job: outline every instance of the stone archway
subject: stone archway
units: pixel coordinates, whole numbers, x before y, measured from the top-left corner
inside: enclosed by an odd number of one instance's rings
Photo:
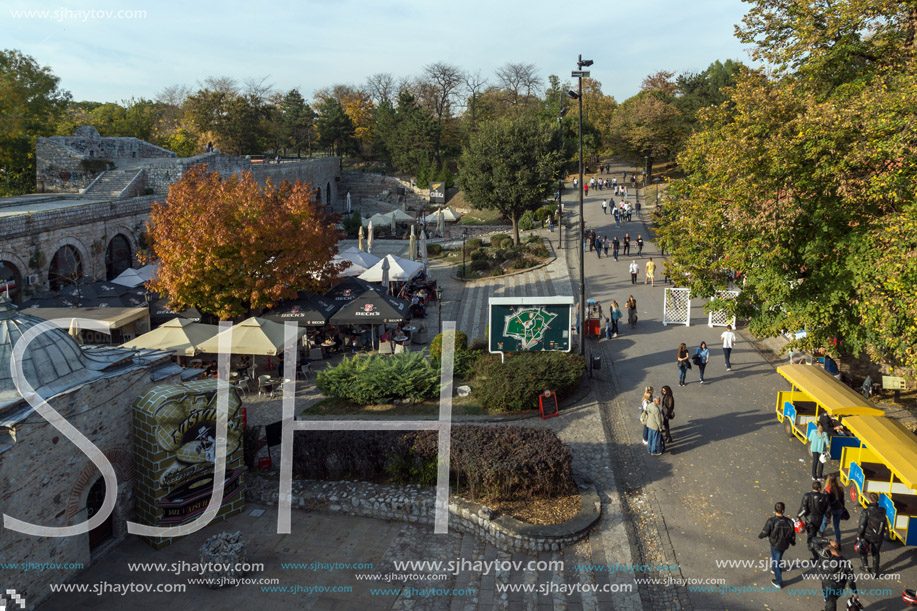
[[[84,276],[95,279],[96,262],[92,256],[89,248],[78,238],[70,236],[60,238],[56,241],[53,247],[44,252],[47,254],[49,262],[58,251],[66,246],[71,246],[79,255]]]
[[[86,507],[91,487],[101,477],[94,463],[87,461],[77,478],[69,497],[65,516],[68,522],[72,522]],[[118,448],[103,453],[112,464],[118,477],[119,489],[126,485],[132,486],[135,475],[133,459],[128,449]]]
[[[64,245],[56,251],[52,257],[49,269],[49,280],[51,290],[59,290],[64,286],[75,284],[84,276],[83,260],[76,248],[71,245]]]
[[[133,259],[132,254],[133,250],[129,238],[121,233],[117,233],[109,242],[105,256],[106,280],[112,280],[126,270],[132,267]]]
[[[0,295],[8,295],[12,302],[17,305],[21,303],[22,299],[23,278],[21,270],[12,262],[4,259],[0,254]]]

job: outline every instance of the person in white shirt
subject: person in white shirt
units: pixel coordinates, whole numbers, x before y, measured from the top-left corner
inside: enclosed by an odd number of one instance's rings
[[[721,338],[723,341],[723,345],[725,360],[726,370],[731,372],[731,364],[730,360],[731,352],[736,341],[736,336],[732,329],[731,325],[727,325],[726,330],[721,334]]]
[[[637,276],[639,272],[639,267],[636,261],[637,260],[633,260],[629,267],[630,272],[632,280],[632,284],[636,283]]]

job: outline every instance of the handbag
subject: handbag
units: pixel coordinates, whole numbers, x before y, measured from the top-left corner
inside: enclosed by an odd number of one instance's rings
[[[642,424],[646,424],[648,420],[648,414],[646,410],[642,410],[640,417],[640,421]]]
[[[819,459],[820,463],[824,464],[827,462],[828,458],[828,452],[824,452],[820,454]]]
[[[700,366],[701,364],[701,359],[699,354],[695,354],[691,359],[694,365]]]
[[[845,521],[850,519],[850,514],[846,507],[844,507],[842,512],[841,519]]]

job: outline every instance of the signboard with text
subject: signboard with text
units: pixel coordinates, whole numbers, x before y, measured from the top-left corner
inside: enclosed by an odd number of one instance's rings
[[[571,324],[573,320],[571,309],[574,303],[573,296],[556,296],[552,297],[497,297],[489,299],[488,313],[489,327],[488,345],[490,353],[528,351],[556,351],[569,352],[571,348]]]
[[[446,201],[446,187],[444,182],[432,182],[430,185],[430,202],[433,203],[444,204]]]

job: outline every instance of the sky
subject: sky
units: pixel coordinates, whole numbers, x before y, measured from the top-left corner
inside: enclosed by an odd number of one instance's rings
[[[494,69],[511,62],[533,64],[545,82],[552,73],[568,80],[579,55],[594,61],[590,74],[620,102],[637,93],[644,78],[661,70],[699,72],[715,61],[730,59],[751,63],[747,50],[733,35],[748,6],[739,0],[644,0],[630,3],[497,0],[303,0],[271,0],[267,2],[139,1],[0,0],[0,49],[17,49],[51,69],[74,99],[116,103],[131,98],[153,98],[168,85],[185,85],[195,90],[207,76],[229,76],[239,80],[268,78],[265,82],[281,92],[297,87],[308,101],[316,90],[338,83],[361,85],[372,74],[387,72],[397,77],[418,77],[426,64],[441,61],[481,74],[495,84]]]

